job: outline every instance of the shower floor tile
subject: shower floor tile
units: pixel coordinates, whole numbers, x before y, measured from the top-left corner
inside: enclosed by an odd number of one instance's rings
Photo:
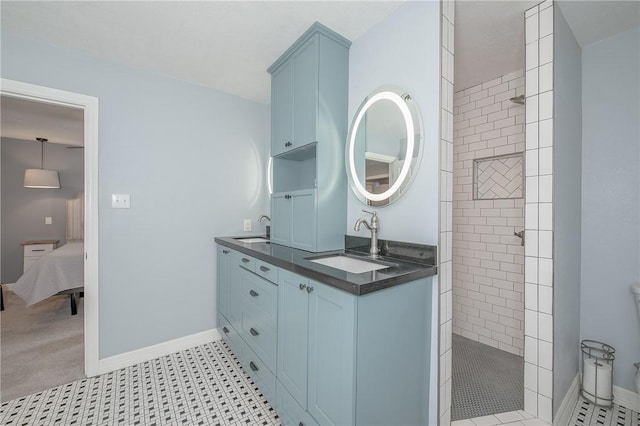
[[[452,365],[452,421],[464,419],[480,418],[484,416],[521,410],[524,408],[524,362],[523,358],[472,340],[453,334]],[[502,420],[498,424],[507,422]]]

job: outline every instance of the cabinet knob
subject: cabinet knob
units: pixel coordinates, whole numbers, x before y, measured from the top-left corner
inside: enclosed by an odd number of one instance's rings
[[[311,286],[308,286],[306,289],[308,293],[310,293],[315,289]]]
[[[251,369],[255,372],[259,371],[259,368],[255,365],[253,361],[252,360],[249,364]]]
[[[299,422],[299,425],[297,426],[304,426],[306,425],[302,422]]]
[[[253,328],[250,328],[250,333],[254,336],[258,336],[260,333]]]
[[[229,333],[229,329],[225,326],[224,328],[223,326],[223,330],[225,334],[228,334]]]
[[[299,285],[299,289],[302,290],[303,290],[307,287],[306,284],[300,283]]]
[[[260,266],[260,270],[264,272],[266,272],[270,270],[270,268],[264,266]]]
[[[228,254],[230,252],[227,250],[222,250],[223,255],[224,254]]]
[[[256,297],[259,296],[259,293],[255,292],[254,290],[250,290],[249,293],[252,297]]]
[[[250,259],[246,258],[242,258],[242,262],[245,263],[251,262],[250,261]]]

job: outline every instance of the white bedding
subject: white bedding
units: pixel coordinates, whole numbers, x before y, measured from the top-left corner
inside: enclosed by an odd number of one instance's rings
[[[83,255],[84,251],[82,242],[71,242],[39,258],[18,280],[14,285],[13,291],[26,302],[28,306],[43,300],[61,291],[84,287],[84,268]]]

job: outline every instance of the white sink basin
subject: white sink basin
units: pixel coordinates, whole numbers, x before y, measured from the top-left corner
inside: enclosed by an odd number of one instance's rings
[[[237,240],[244,243],[254,243],[265,242],[269,242],[269,240],[265,238],[257,237],[253,237],[249,238],[238,238]]]
[[[315,259],[309,259],[310,261],[337,269],[356,274],[389,268],[389,266],[358,259],[342,255],[337,255],[335,256],[326,257]]]

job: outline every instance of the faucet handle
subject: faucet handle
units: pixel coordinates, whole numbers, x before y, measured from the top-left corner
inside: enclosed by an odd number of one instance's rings
[[[361,210],[366,213],[368,213],[374,216],[375,217],[377,216],[377,212],[373,211],[363,210],[365,209]]]

